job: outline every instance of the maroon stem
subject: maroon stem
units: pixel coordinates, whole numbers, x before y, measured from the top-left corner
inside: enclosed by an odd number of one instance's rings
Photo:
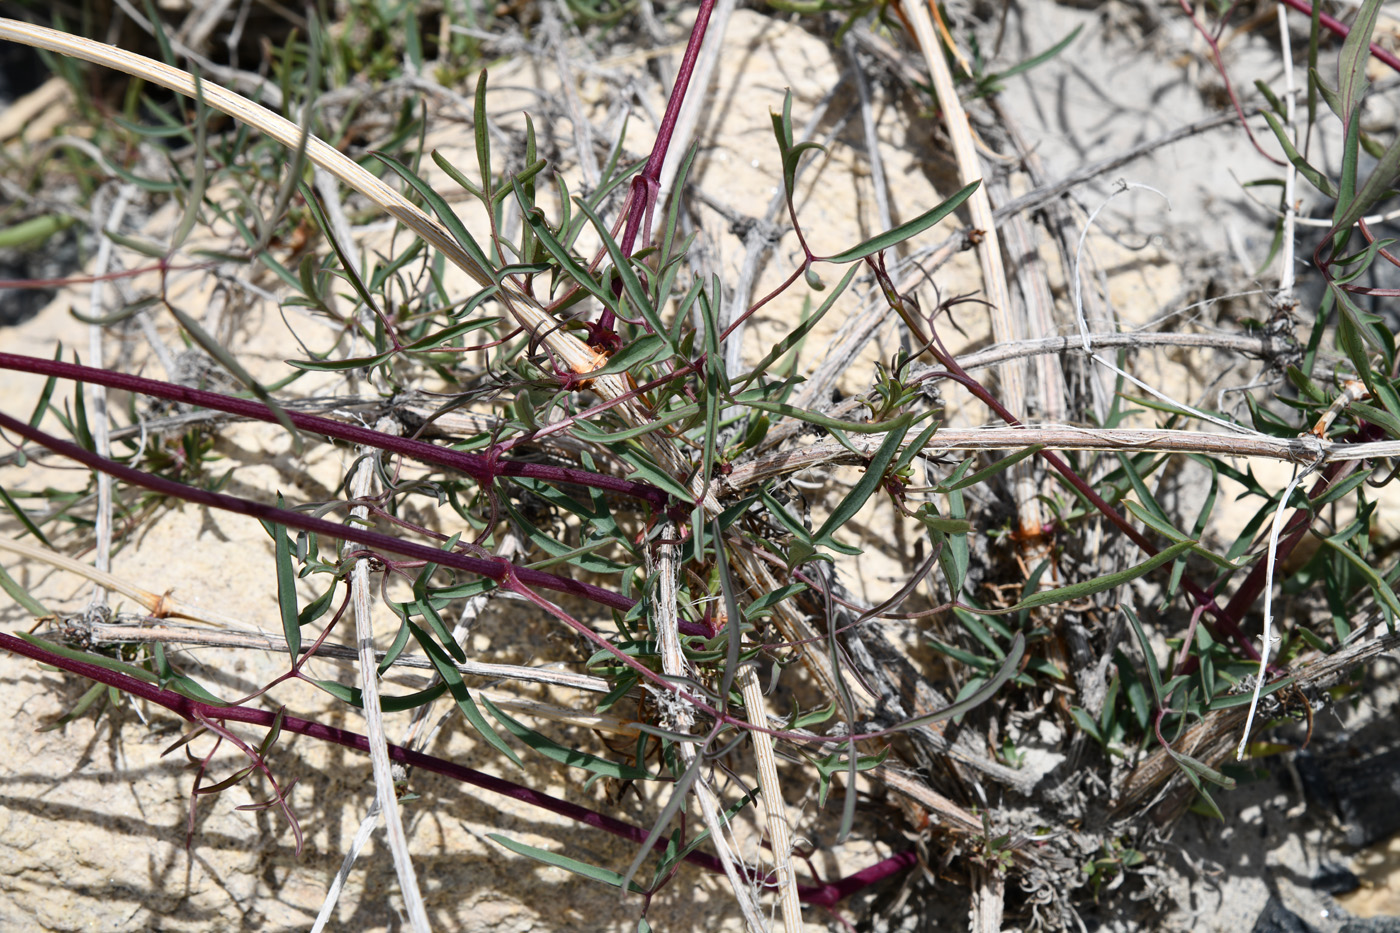
[[[244,515],[337,540],[350,541],[375,550],[465,571],[502,583],[512,577],[523,584],[569,594],[612,608],[628,612],[634,604],[634,600],[600,587],[537,570],[515,566],[504,560],[476,558],[411,542],[351,525],[332,522],[230,495],[208,491],[144,472],[102,457],[75,444],[55,437],[0,412],[0,427],[95,470],[109,474],[127,483],[207,507]]]
[[[620,244],[622,255],[631,257],[642,226],[652,215],[659,192],[661,172],[688,89],[716,0],[701,0],[695,21],[658,132],[657,138],[644,169],[633,179],[629,213]],[[613,331],[615,316],[610,308],[605,307],[596,326],[600,330]]]
[[[1226,68],[1217,37],[1212,35],[1197,17],[1188,0],[1178,0],[1179,5],[1208,46],[1217,71],[1222,80],[1229,99],[1236,112],[1240,124],[1255,149],[1265,158],[1277,165],[1284,166],[1286,163],[1268,154],[1261,146],[1247,123],[1247,119]],[[1228,17],[1228,13],[1222,19],[1222,25]]]
[[[353,443],[393,452],[419,461],[455,469],[487,484],[502,475],[538,479],[546,482],[575,484],[640,499],[660,510],[669,505],[670,495],[650,484],[572,468],[501,459],[497,456],[468,453],[303,413],[283,411],[288,420],[298,428]],[[9,353],[0,353],[0,368],[103,385],[107,387],[188,404],[270,423],[279,421],[271,408],[253,401],[94,367]]]
[[[117,671],[49,651],[39,644],[0,632],[0,648],[107,685],[167,709],[188,721],[239,722],[272,729],[277,718],[276,712],[239,706],[219,706],[200,702]],[[637,843],[645,842],[648,831],[607,815],[497,777],[433,756],[391,744],[386,747],[392,760],[496,793]],[[821,885],[798,885],[799,898],[804,902],[829,907],[851,894],[907,869],[918,860],[912,849],[895,854],[849,877]],[[367,736],[304,719],[283,715],[279,724],[282,730],[365,752],[371,748]],[[684,856],[684,860],[717,874],[724,871],[718,857],[694,850]],[[654,841],[654,849],[664,851],[671,843],[665,836]]]

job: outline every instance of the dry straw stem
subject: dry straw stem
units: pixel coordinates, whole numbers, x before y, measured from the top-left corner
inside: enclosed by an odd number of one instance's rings
[[[163,596],[138,587],[121,578],[99,570],[78,560],[29,542],[0,538],[0,551],[8,551],[84,577],[113,593],[119,594],[140,603],[152,617],[183,619],[226,628],[242,628],[241,621],[213,610],[189,604],[172,596],[169,590]]]
[[[281,653],[287,652],[287,643],[278,636],[238,632],[216,632],[160,623],[120,622],[108,623],[74,619],[62,621],[56,631],[39,633],[45,639],[92,647],[156,643],[194,647],[249,649]],[[605,731],[622,736],[635,737],[639,732],[635,722],[614,716],[564,708],[503,693],[479,690],[474,695],[486,698],[502,709],[581,728]],[[463,674],[495,680],[515,680],[606,694],[612,687],[600,679],[571,673],[519,666],[489,664],[467,661],[453,665]],[[358,661],[357,650],[338,645],[322,644],[316,651],[316,658],[334,661]],[[429,659],[414,655],[402,655],[393,662],[392,669],[436,670]],[[375,652],[376,665],[383,660],[383,653]]]
[[[924,455],[958,451],[1018,450],[1037,444],[1053,450],[1098,450],[1118,452],[1196,453],[1215,456],[1266,458],[1307,465],[1322,461],[1368,459],[1354,448],[1384,448],[1385,454],[1373,453],[1368,456],[1400,454],[1400,442],[1334,446],[1332,442],[1306,434],[1294,439],[1280,439],[1263,436],[1235,436],[1202,432],[1159,429],[1096,429],[1067,426],[941,430],[924,445]],[[820,466],[859,463],[876,452],[885,435],[881,434],[851,435],[848,439],[861,457],[837,442],[822,443],[765,455],[735,467],[721,482],[721,492],[735,493],[768,479]]]
[[[197,82],[189,73],[116,47],[11,19],[0,19],[0,37],[125,72],[192,98],[202,98],[206,105],[244,122],[293,150],[303,143],[303,128],[238,94],[207,81]],[[380,180],[316,136],[305,136],[306,158],[378,205],[484,287],[496,284],[487,270],[481,269],[454,240],[447,229]],[[599,367],[599,356],[577,338],[557,328],[557,322],[508,279],[501,280],[498,297],[519,323],[576,373],[585,374]],[[613,409],[634,427],[647,423],[652,417],[641,402],[627,397],[630,390],[624,375],[613,374],[596,377],[591,387],[608,402],[626,398]],[[654,456],[678,477],[687,477],[694,471],[676,448],[648,434],[643,439]],[[718,504],[696,476],[691,489],[703,499],[708,513],[719,514]]]
[[[657,539],[654,558],[652,549],[646,550],[648,576],[658,579],[652,600],[656,633],[663,674],[677,679],[695,676],[686,661],[680,642],[677,581],[678,549],[676,543],[677,530],[673,522],[663,522]],[[694,792],[715,849],[750,933],[766,933],[767,928],[754,890],[738,869],[736,856],[730,843],[718,796],[712,786],[710,775],[702,768],[693,782]],[[688,735],[694,726],[694,708],[682,699],[677,699],[662,706],[662,727]],[[682,742],[677,745],[679,757],[686,770],[696,766],[697,751],[690,742]],[[760,786],[761,791],[766,793],[771,789]]]
[[[420,423],[435,432],[452,435],[488,433],[498,427],[499,419],[489,414],[456,409],[443,412],[428,398],[408,393],[390,399],[362,396],[322,397],[307,399],[289,399],[279,403],[286,409],[316,414],[357,425],[366,419],[390,413]],[[1091,334],[1088,338],[1093,349],[1114,348],[1180,347],[1231,351],[1270,360],[1294,351],[1297,346],[1285,338],[1263,334],[1186,334],[1140,331],[1136,332]],[[999,343],[959,357],[958,362],[968,373],[1012,358],[1082,351],[1083,337],[1060,336]],[[248,420],[225,412],[200,410],[144,421],[111,431],[111,440],[118,441],[153,433],[181,429],[196,425]],[[771,447],[805,429],[802,421],[787,418],[773,427],[765,447]],[[585,445],[559,432],[539,441],[564,453],[577,453]],[[0,466],[9,466],[23,456],[32,459],[50,454],[43,446],[31,445],[0,457]],[[825,412],[832,417],[845,417],[864,408],[862,398],[852,397]],[[1330,364],[1340,358],[1321,350],[1317,358]]]
[[[86,617],[56,619],[60,639],[88,646],[149,643],[286,652],[287,644],[283,637],[249,627],[245,621],[181,602],[169,592],[161,596],[135,586],[121,577],[100,571],[73,558],[28,542],[0,538],[0,549],[79,575],[115,593],[137,601],[147,609],[148,615],[137,621],[98,622]],[[516,680],[603,694],[611,692],[613,686],[603,679],[574,672],[522,665],[497,664],[467,660],[453,664],[460,673],[496,681]],[[356,650],[325,643],[315,650],[318,657],[334,660],[357,660]],[[429,659],[406,653],[395,659],[392,666],[413,669],[436,670]],[[163,620],[181,618],[219,627],[217,629],[197,628]],[[591,728],[594,720],[589,714],[575,713],[570,720]],[[382,653],[376,655],[376,664],[384,659]],[[602,722],[613,722],[613,717],[605,717]]]
[[[886,786],[923,808],[940,828],[956,836],[970,840],[983,838],[985,830],[979,818],[953,801],[934,790],[925,782],[910,774],[904,765],[888,761],[867,772]],[[1013,862],[1018,868],[1028,872],[1041,871],[1059,866],[1048,864],[1045,856],[1054,858],[1049,850],[1041,851],[1033,847],[1013,845],[1008,850]]]
[[[1019,356],[1031,356],[1082,351],[1086,339],[1092,349],[1120,348],[1135,349],[1149,347],[1177,347],[1226,350],[1271,359],[1297,350],[1296,344],[1285,338],[1268,335],[1203,333],[1198,334],[1135,331],[1129,332],[1050,337],[999,343],[957,358],[959,363],[967,372]],[[1323,352],[1318,357],[1324,360],[1337,360],[1334,355]]]
[[[947,127],[963,184],[968,184],[983,177],[970,125],[931,19],[928,6],[921,0],[917,0],[906,7],[916,33]],[[991,208],[988,186],[982,183],[967,201],[973,226],[981,233],[977,246],[989,306],[988,310],[993,339],[999,342],[1015,340],[1019,336],[1012,320],[1010,294],[1003,265],[996,221]],[[1011,468],[1020,530],[1034,537],[1039,535],[1043,518],[1030,463],[1023,462]],[[1026,411],[1025,364],[1013,358],[1002,365],[1000,373],[1001,402],[1020,418]]]
[[[430,927],[423,898],[409,852],[389,758],[379,691],[377,661],[374,644],[369,557],[362,557],[354,561],[350,577],[350,585],[360,672],[361,693],[378,807],[385,819],[387,840],[407,911],[410,925],[415,933],[428,933]],[[374,494],[376,450],[362,447],[349,490],[352,499],[364,501]],[[360,505],[351,509],[350,519],[364,524],[368,519],[368,507]],[[393,419],[383,418],[376,425],[376,430],[397,434],[399,426]],[[342,551],[347,555],[357,549],[355,545],[345,541]]]
[[[779,890],[781,913],[786,933],[800,933],[802,926],[801,909],[792,862],[792,838],[777,772],[772,736],[758,730],[751,730],[751,738],[757,761],[761,794],[760,801],[765,817],[777,871],[776,884]],[[756,667],[752,664],[744,664],[735,678],[743,696],[750,723],[767,728],[765,699]],[[848,793],[855,793],[854,788],[848,788]]]

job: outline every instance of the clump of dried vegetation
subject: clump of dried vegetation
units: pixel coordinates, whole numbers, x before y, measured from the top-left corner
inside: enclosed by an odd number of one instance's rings
[[[31,398],[3,401],[6,591],[24,614],[0,645],[92,684],[63,721],[135,707],[187,721],[191,812],[240,782],[258,786],[301,848],[296,798],[271,755],[288,733],[369,752],[376,788],[369,820],[384,819],[408,925],[431,926],[401,796],[428,771],[630,840],[633,864],[592,864],[584,854],[493,834],[501,860],[540,861],[631,892],[617,909],[647,930],[647,904],[700,870],[723,873],[748,927],[797,929],[818,905],[841,923],[846,898],[901,878],[907,895],[935,875],[965,887],[974,928],[1075,927],[1077,911],[1125,884],[1187,807],[1210,813],[1241,759],[1285,752],[1319,702],[1359,685],[1354,672],[1394,642],[1396,547],[1375,532],[1400,435],[1396,343],[1367,272],[1397,261],[1373,228],[1394,200],[1400,145],[1364,127],[1370,38],[1380,2],[1365,1],[1330,71],[1333,22],[1312,17],[1305,84],[1260,89],[1264,148],[1281,153],[1276,248],[1256,321],[1203,330],[1091,332],[1083,304],[1084,216],[1067,197],[1105,166],[1050,180],[1007,121],[984,141],[1030,174],[1034,190],[1011,200],[1003,162],[979,155],[965,107],[997,115],[1000,75],[962,57],[959,29],[920,3],[775,2],[920,99],[947,137],[959,177],[942,203],[897,226],[883,198],[898,196],[869,147],[887,231],[826,256],[808,246],[797,190],[824,150],[793,121],[791,96],[773,100],[774,210],[739,222],[761,232],[740,281],[723,280],[689,214],[708,194],[686,185],[697,152],[685,114],[702,99],[733,3],[701,2],[648,155],[630,159],[624,138],[597,140],[573,97],[541,104],[573,125],[564,137],[496,119],[485,64],[501,55],[558,57],[566,29],[583,42],[649,43],[673,28],[652,5],[574,0],[556,7],[361,3],[272,17],[256,66],[237,34],[223,48],[198,14],[174,24],[118,1],[123,49],[17,20],[0,23],[0,38],[40,47],[76,90],[83,133],[9,156],[10,229],[86,225],[96,232],[85,282],[111,284],[83,316],[88,339],[41,358],[0,352],[0,368],[38,375]],[[139,591],[108,569],[113,548],[138,547],[143,523],[178,501],[258,519],[266,529],[282,624],[277,634]],[[319,502],[250,496],[219,463],[219,432],[249,419],[281,426],[294,458],[321,444],[351,453],[341,487]],[[1131,352],[1156,345],[1249,358],[1260,375],[1239,408],[1188,403],[1135,376]],[[246,696],[219,695],[174,646],[287,652],[285,673]],[[507,663],[472,646],[473,621],[503,604],[517,620],[561,626],[552,664]],[[1305,184],[1336,205],[1310,263],[1325,286],[1315,310],[1294,298],[1295,205]],[[281,308],[299,339],[279,372],[243,358],[240,317],[263,300]],[[449,729],[473,730],[511,777],[432,754],[429,709],[450,699]],[[19,583],[18,564],[47,563],[99,585],[89,606],[50,606]],[[306,681],[364,713],[364,735],[276,701],[286,681]],[[870,862],[837,879],[815,874],[823,848],[890,821]],[[805,288],[809,309],[766,347],[744,339],[749,318]],[[455,164],[425,141],[444,107],[469,116],[475,159]],[[834,392],[879,327],[894,323],[902,350],[870,367],[861,393]],[[982,294],[940,295],[938,267],[960,248],[977,252]],[[600,785],[591,809],[538,790],[553,761]],[[989,315],[994,346],[955,355],[944,341],[958,316]],[[902,570],[877,605],[851,591],[873,553]],[[1071,283],[1055,296],[1042,261],[1022,261],[1039,226]],[[220,307],[196,313],[171,286],[193,278],[217,283]],[[123,232],[123,213],[175,208],[161,235]],[[1342,143],[1336,172],[1313,165],[1308,142],[1330,127]],[[829,827],[794,843],[795,802],[812,798]],[[62,460],[89,471],[82,489],[50,489],[43,466]],[[1235,8],[1188,9],[1213,49]],[[1249,518],[1230,528],[1212,522],[1228,490],[1241,490]],[[616,787],[639,787],[650,824],[622,820]],[[1252,458],[1292,465],[1282,489],[1255,479]],[[791,261],[780,287],[755,296],[756,268]],[[230,744],[246,756],[244,768],[216,774],[214,751]],[[314,674],[325,658],[352,662],[354,682]],[[433,676],[412,693],[390,686],[406,668]],[[386,736],[384,714],[408,713],[407,738]],[[1072,35],[1012,70],[1022,72],[1063,51]],[[58,204],[44,189],[56,177],[78,196]],[[131,76],[115,94],[105,68]]]

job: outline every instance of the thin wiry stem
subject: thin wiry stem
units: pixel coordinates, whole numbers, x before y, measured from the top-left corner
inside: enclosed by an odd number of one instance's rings
[[[300,513],[186,485],[147,473],[98,456],[73,443],[61,440],[0,412],[0,427],[91,468],[108,473],[127,483],[215,509],[248,516],[325,536],[329,539],[352,541],[380,552],[455,568],[500,582],[510,577],[524,585],[541,587],[581,597],[608,607],[627,610],[634,604],[631,599],[602,588],[529,568],[515,567],[504,561],[470,557],[456,552],[442,550],[383,534],[310,517]]]
[[[53,653],[39,644],[0,632],[0,648],[109,686],[160,706],[191,722],[215,723],[225,730],[230,721],[268,728],[278,724],[283,731],[367,752],[370,744],[365,736],[332,726],[287,715],[280,716],[267,710],[237,706],[219,706],[201,702],[108,668]],[[456,763],[393,745],[387,747],[390,759],[535,806],[543,810],[635,842],[646,840],[647,831],[612,817]],[[911,850],[897,854],[848,878],[820,885],[798,885],[798,895],[802,902],[829,906],[891,873],[901,871],[913,864],[917,857]],[[682,860],[716,873],[723,871],[715,857],[701,851],[689,851]],[[671,842],[667,837],[655,841],[655,849],[664,852]]]
[[[395,453],[424,462],[455,469],[487,484],[499,476],[529,477],[551,482],[571,483],[640,498],[660,509],[670,502],[670,496],[651,484],[573,468],[502,459],[498,454],[471,454],[295,411],[285,411],[284,416],[298,429]],[[253,401],[93,367],[0,352],[0,369],[71,379],[239,415],[245,418],[271,423],[279,420],[271,408]]]

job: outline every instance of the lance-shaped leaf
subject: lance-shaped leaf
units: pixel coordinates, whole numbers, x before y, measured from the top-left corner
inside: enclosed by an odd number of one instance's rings
[[[853,262],[882,251],[911,238],[932,227],[966,201],[980,185],[980,179],[969,184],[932,209],[907,222],[863,242],[840,253],[824,258],[827,262],[838,263]]]

